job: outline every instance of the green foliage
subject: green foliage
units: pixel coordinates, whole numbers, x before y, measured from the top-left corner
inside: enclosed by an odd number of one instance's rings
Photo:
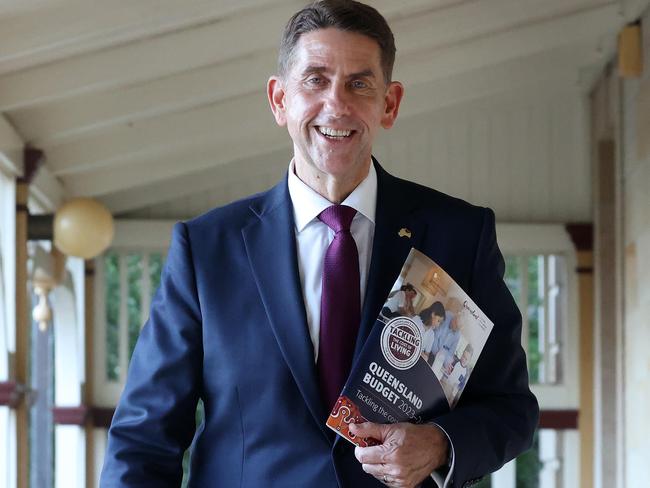
[[[516,461],[516,484],[517,488],[539,488],[539,473],[542,467],[542,464],[539,458],[539,453],[538,432],[535,430],[533,445],[530,450],[527,451],[519,456]]]
[[[153,253],[149,255],[149,271],[152,296],[159,286],[160,282],[161,274],[164,261],[163,257],[161,253]]]
[[[505,256],[506,267],[504,279],[522,313],[523,320],[528,322],[528,347],[527,354],[530,383],[540,383],[540,367],[542,363],[542,356],[539,345],[540,337],[540,316],[539,311],[543,304],[544,289],[540,289],[539,275],[540,267],[546,258],[542,255],[529,256],[522,258],[518,255]],[[524,278],[526,279],[527,291],[527,310],[521,310]],[[526,268],[522,270],[522,264]]]
[[[519,257],[515,256],[506,256],[505,259],[506,266],[504,279],[506,284],[514,298],[517,305],[521,308],[522,280],[521,281],[520,262]]]
[[[107,379],[111,381],[119,381],[120,371],[120,277],[120,261],[119,254],[115,252],[109,252],[104,255],[103,261],[105,281],[106,347],[106,371]],[[139,253],[134,253],[126,256],[124,263],[127,279],[127,301],[126,305],[127,313],[128,347],[128,356],[131,356],[142,326],[142,299],[143,255]],[[149,257],[149,275],[152,294],[158,288],[164,260],[161,253],[152,253]]]
[[[127,307],[128,321],[129,353],[128,357],[130,358],[136,343],[141,327],[142,318],[141,309],[142,302],[141,298],[142,274],[142,254],[129,254],[126,259],[128,282],[128,294]]]
[[[191,447],[185,450],[182,464],[183,470],[183,476],[182,481],[181,488],[186,488],[189,480],[189,476],[191,455]],[[204,420],[205,414],[204,405],[202,400],[199,400],[197,406],[195,414],[195,424],[197,430],[201,424]]]
[[[113,381],[118,381],[119,377],[119,316],[120,300],[119,259],[117,254],[113,252],[105,253],[103,262],[104,266],[105,286],[106,339],[106,375],[108,380]]]
[[[471,485],[475,488],[491,488],[492,486],[491,478],[488,474],[487,476],[483,477],[479,482],[474,485]]]
[[[527,259],[528,287],[528,309],[524,317],[528,317],[529,336],[528,339],[528,350],[527,352],[530,383],[540,383],[540,366],[542,362],[542,356],[540,350],[540,327],[544,327],[540,322],[540,316],[539,311],[543,304],[544,291],[540,286],[539,272],[545,256],[532,256]]]

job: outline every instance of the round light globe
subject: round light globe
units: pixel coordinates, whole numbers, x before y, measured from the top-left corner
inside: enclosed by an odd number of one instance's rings
[[[67,202],[57,210],[54,219],[54,244],[62,252],[67,255],[88,259],[94,258],[107,249],[113,239],[114,229],[112,215],[104,205],[90,198],[77,198]]]

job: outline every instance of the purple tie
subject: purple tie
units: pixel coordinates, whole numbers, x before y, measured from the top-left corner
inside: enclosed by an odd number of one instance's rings
[[[327,412],[331,410],[339,396],[349,374],[360,321],[360,283],[358,249],[350,230],[350,225],[356,213],[355,209],[342,205],[331,205],[317,217],[336,233],[326,252],[323,267],[319,344],[318,367],[322,398]]]

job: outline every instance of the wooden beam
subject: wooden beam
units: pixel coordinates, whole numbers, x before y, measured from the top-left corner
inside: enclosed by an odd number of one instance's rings
[[[223,64],[189,72],[176,76],[104,93],[86,95],[12,112],[12,120],[27,138],[40,146],[54,145],[81,139],[86,135],[129,124],[146,123],[147,119],[170,116],[174,111],[191,110],[201,106],[223,102],[227,99],[261,92],[268,76],[275,68],[275,52],[270,51],[259,53],[250,58],[234,60]],[[565,46],[527,57],[518,58],[431,82],[432,86],[422,83],[423,90],[434,88],[441,96],[431,97],[429,92],[415,102],[411,86],[407,86],[407,96],[401,112],[410,111],[410,106],[418,110],[424,105],[446,105],[469,98],[475,98],[510,89],[515,85],[548,83],[552,80],[577,83],[577,66],[600,61],[589,42],[580,45]]]
[[[146,39],[105,50],[83,54],[54,63],[37,66],[0,77],[0,112],[90,92],[105,90],[162,77],[243,56],[247,56],[276,42],[284,24],[294,9],[303,5],[299,0],[293,0],[288,3],[257,9],[244,15],[235,15],[219,21]],[[254,36],[243,34],[255,32]]]
[[[579,412],[576,410],[541,410],[538,428],[542,429],[565,430],[574,430],[578,428],[579,424]]]
[[[616,3],[607,5],[582,11],[559,18],[543,21],[530,25],[517,26],[504,31],[454,44],[446,48],[433,50],[433,46],[408,53],[397,58],[396,67],[396,77],[408,83],[416,83],[449,76],[462,72],[515,58],[527,56],[574,43],[608,33],[616,32],[623,21]],[[427,44],[424,39],[423,46]]]
[[[141,0],[134,2],[127,0],[116,0],[96,3],[78,0],[63,2],[53,2],[38,9],[0,19],[0,30],[3,34],[3,41],[0,45],[0,74],[27,69],[39,64],[48,63],[87,52],[103,49],[140,39],[157,36],[176,30],[185,29],[240,13],[242,10],[262,7],[272,0],[194,0],[190,2],[179,2],[175,0]]]
[[[594,486],[594,394],[594,289],[593,268],[594,264],[593,247],[593,225],[589,224],[581,225],[568,225],[567,230],[571,236],[576,248],[579,302],[579,318],[580,340],[579,363],[580,393],[579,413],[581,421],[579,425],[580,451],[580,487],[585,488],[590,488]]]
[[[183,174],[191,174],[237,161],[259,156],[269,151],[288,147],[290,141],[284,129],[277,128],[267,111],[266,103],[259,99],[254,110],[251,105],[241,105],[245,110],[239,110],[234,103],[226,113],[239,114],[230,116],[227,123],[232,126],[221,131],[222,122],[216,114],[215,121],[211,130],[195,128],[191,119],[185,122],[188,133],[182,132],[176,123],[171,123],[168,131],[169,137],[187,142],[203,132],[202,140],[194,139],[195,146],[185,147],[159,146],[156,142],[159,136],[154,130],[146,144],[159,152],[128,155],[120,159],[105,161],[101,167],[86,166],[83,172],[61,172],[64,183],[71,195],[80,196],[123,195],[128,192],[129,198],[110,198],[106,200],[118,204],[115,208],[108,204],[115,211],[128,211],[132,203],[138,206],[145,200],[154,203],[186,191],[180,179],[178,185],[168,188],[169,192],[152,192],[147,189],[150,185],[173,179],[181,178]],[[487,72],[471,73],[456,80],[451,79],[407,89],[406,103],[400,117],[400,125],[423,112],[432,113],[450,103],[458,103],[507,92],[510,95],[532,89],[538,92],[546,93],[554,87],[565,90],[576,82],[569,72],[560,80],[536,80],[534,66],[522,64],[511,69],[496,68]],[[237,134],[247,123],[247,116],[260,137],[247,137],[243,140]],[[532,73],[523,80],[523,87],[508,79],[508,75],[515,75],[517,71]],[[110,140],[106,140],[106,156],[110,157]],[[149,194],[136,197],[130,189]],[[93,150],[89,146],[88,151],[89,157]],[[549,65],[540,62],[542,68]],[[161,183],[167,188],[169,183]],[[530,80],[536,84],[529,85]]]
[[[109,89],[171,75],[277,47],[277,38],[290,14],[302,3],[292,1],[214,23],[97,52],[80,55],[66,60],[8,74],[0,79],[0,110],[13,110],[72,96]],[[428,57],[436,50],[435,63],[421,74],[430,80],[433,72],[445,77],[453,72],[524,54],[528,50],[536,52],[579,38],[618,29],[621,23],[616,4],[584,9],[565,17],[555,18],[568,9],[558,10],[560,5],[568,5],[570,12],[577,5],[594,4],[581,2],[571,4],[557,0],[542,3],[532,0],[499,0],[503,8],[474,2],[418,16],[415,29],[405,21],[403,27],[399,28],[400,21],[395,21],[398,44],[402,35],[406,38],[400,52],[409,53],[417,63]],[[438,37],[430,22],[438,23],[443,32],[449,32],[450,26],[461,25],[465,37],[449,39]],[[501,19],[503,15],[511,21],[522,20],[512,31]],[[531,6],[538,17],[532,18],[521,5],[524,1]],[[407,82],[419,81],[408,71],[400,76]],[[474,5],[471,17],[467,13],[467,5]],[[487,18],[489,22],[475,23],[476,18]],[[462,59],[465,53],[474,54],[466,61]],[[241,36],[254,30],[257,36]],[[211,45],[219,45],[220,49],[205,49]],[[444,21],[433,22],[444,14]],[[522,19],[534,21],[528,26]],[[540,5],[547,6],[545,10],[539,9]],[[402,63],[408,59],[401,55]]]
[[[55,212],[58,207],[62,204],[66,196],[66,191],[59,178],[55,177],[51,172],[48,166],[44,165],[38,171],[30,187],[30,195],[35,198],[42,209],[46,212]]]
[[[82,400],[85,406],[92,405],[94,401],[93,395],[94,389],[95,368],[94,353],[94,322],[95,310],[94,306],[95,288],[95,260],[91,259],[84,262],[84,356],[84,382],[82,388]],[[86,415],[84,424],[85,442],[85,464],[86,486],[89,487],[95,486],[98,478],[98,473],[95,473],[95,450],[94,427],[90,415]]]
[[[166,201],[229,185],[247,178],[254,178],[261,173],[276,170],[280,174],[286,169],[291,158],[291,151],[288,143],[284,149],[268,152],[260,156],[230,162],[226,164],[200,171],[184,174],[172,179],[165,180],[144,186],[119,191],[98,199],[115,214],[122,213],[150,206]]]
[[[21,176],[23,173],[23,150],[25,143],[24,141],[14,128],[2,114],[0,114],[0,169],[13,176]]]
[[[50,147],[44,146],[47,151],[52,168],[56,175],[62,175],[70,172],[104,165],[134,152],[145,155],[146,149],[159,147],[161,143],[167,151],[175,141],[184,141],[208,137],[207,128],[223,126],[225,132],[232,131],[234,126],[230,122],[222,123],[224,113],[231,114],[230,108],[241,106],[239,102],[249,107],[257,117],[266,117],[259,109],[263,102],[254,107],[243,101],[250,98],[249,102],[255,97],[259,100],[264,98],[261,88],[259,94],[225,102],[211,106],[169,115],[158,120],[145,120],[127,125],[118,126],[80,140],[60,144]],[[488,52],[500,51],[502,56],[517,55],[523,57],[532,54],[517,48],[504,49],[506,45],[520,46],[522,41],[509,35],[500,37],[493,42],[488,40],[478,42],[471,50],[462,45],[460,51],[453,47],[435,55],[438,61],[409,58],[404,66],[407,71],[411,70],[410,79],[422,82],[458,74],[453,70],[460,69],[467,70],[477,63],[483,67]],[[545,48],[552,47],[545,41],[541,41],[547,36],[559,44],[562,37],[554,28],[550,31],[538,30],[535,26],[535,35],[529,39],[530,43],[538,45],[546,43]],[[569,30],[578,30],[578,25],[570,25],[563,21],[563,28]],[[574,17],[573,22],[580,23],[586,19]],[[600,10],[598,16],[609,17]],[[449,51],[455,51],[454,56],[448,56]],[[512,58],[504,57],[503,62]],[[431,58],[431,52],[426,55]]]
[[[4,3],[0,8],[0,30],[3,34],[3,42],[0,46],[0,73],[15,72],[92,51],[103,50],[139,39],[160,36],[173,31],[186,29],[236,15],[246,15],[246,11],[266,6],[278,0],[194,0],[190,2],[179,2],[175,0],[140,0],[135,3],[129,0],[116,0],[94,4],[81,0],[61,2],[53,0],[31,0],[34,5],[29,8],[29,0],[14,0],[13,6]],[[426,9],[438,9],[468,0],[401,0],[377,0],[372,3],[387,15],[398,13],[402,15]],[[3,13],[12,14],[2,19]]]
[[[189,110],[264,90],[268,76],[276,70],[277,54],[274,50],[256,52],[250,56],[235,59],[168,77],[156,79],[144,84],[130,85],[119,89],[97,93],[91,93],[11,112],[12,120],[22,131],[26,138],[38,145],[48,145],[82,138],[84,134],[106,130],[116,126],[124,126],[138,123],[142,120],[167,116],[174,112]]]
[[[28,214],[27,205],[29,189],[29,183],[21,178],[17,180],[16,187],[16,292],[15,301],[16,305],[15,340],[15,381],[20,384],[26,385],[28,381],[31,321],[29,315],[27,263],[28,256],[27,247],[27,226]],[[16,458],[17,488],[27,488],[29,479],[29,407],[24,398],[16,408]]]
[[[189,173],[227,164],[233,161],[261,156],[270,152],[288,148],[290,140],[287,135],[278,129],[278,134],[272,133],[263,137],[252,137],[247,146],[240,141],[233,145],[228,145],[221,147],[213,145],[201,146],[195,150],[180,152],[161,153],[144,160],[139,160],[138,164],[116,167],[106,167],[90,173],[73,174],[66,177],[66,187],[73,196],[91,195],[99,196],[127,189],[180,177]]]
[[[220,187],[224,180],[232,183],[243,178],[253,178],[279,163],[280,173],[291,156],[288,136],[280,129],[277,142],[284,148],[275,152],[269,147],[268,152],[251,156],[245,152],[229,161],[224,159],[219,146],[207,146],[199,151],[176,155],[168,155],[159,160],[132,161],[128,166],[123,166],[124,173],[112,172],[107,168],[98,175],[94,172],[68,175],[65,182],[73,193],[78,190],[83,192],[80,196],[94,196],[93,191],[101,192],[100,200],[116,213],[127,212],[187,195]],[[546,80],[544,86],[526,84],[522,86],[509,82],[506,76],[514,71],[496,69],[494,78],[488,73],[472,73],[467,78],[462,77],[454,84],[454,80],[447,80],[407,90],[406,100],[416,100],[406,104],[399,121],[400,127],[416,116],[422,116],[424,112],[434,114],[436,110],[454,102],[466,102],[478,96],[495,96],[506,91],[508,97],[534,89],[539,93],[547,93],[554,86],[554,82]],[[462,87],[465,91],[463,96],[454,98],[454,86]],[[568,77],[557,86],[565,91],[571,84]],[[534,76],[534,65],[521,68]],[[184,173],[178,173],[178,160],[183,160]],[[148,169],[136,170],[140,164],[145,164]],[[277,132],[270,120],[268,129]],[[237,178],[237,171],[230,168],[239,168],[241,177]],[[542,70],[546,65],[542,63],[537,65]],[[498,73],[505,73],[506,77],[502,77]]]
[[[153,155],[147,152],[172,152],[174,147],[211,141],[215,146],[230,143],[245,135],[246,145],[250,139],[251,123],[254,131],[276,131],[261,87],[258,92],[245,97],[168,115],[112,127],[78,140],[45,147],[48,154],[49,167],[59,176],[95,169],[129,160],[145,159]],[[529,57],[521,58],[417,86],[407,86],[404,108],[401,113],[403,117],[437,109],[450,104],[513,90],[521,85],[575,86],[579,82],[574,64],[594,59],[590,54],[590,47],[584,46],[566,47]],[[549,76],[539,75],[547,72]]]

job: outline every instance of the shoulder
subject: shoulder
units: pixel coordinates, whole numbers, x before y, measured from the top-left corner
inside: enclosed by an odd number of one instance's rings
[[[451,217],[461,216],[466,219],[475,219],[479,222],[485,218],[485,214],[493,212],[488,208],[472,204],[460,198],[455,197],[430,187],[392,175],[379,166],[377,170],[378,176],[378,187],[380,198],[384,197],[405,202],[415,208],[435,212],[442,211]]]
[[[235,232],[239,234],[242,228],[258,220],[260,214],[270,211],[283,202],[287,195],[285,179],[269,190],[248,196],[219,207],[214,208],[194,218],[184,222],[191,236],[207,236],[216,233],[224,233]]]

